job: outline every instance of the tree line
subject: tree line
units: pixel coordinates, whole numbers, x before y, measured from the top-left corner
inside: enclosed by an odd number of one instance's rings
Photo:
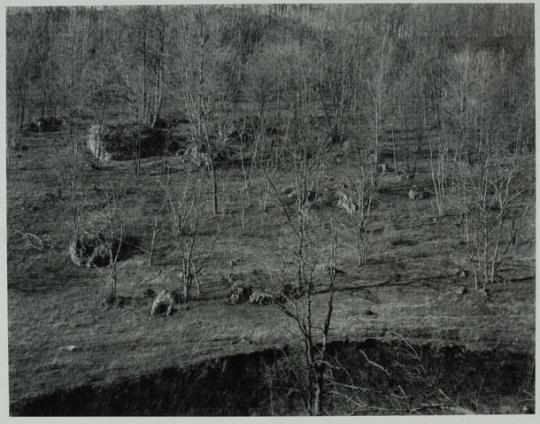
[[[361,126],[363,134],[368,132],[376,148],[386,129],[421,128],[461,119],[461,131],[478,132],[478,109],[489,110],[490,125],[506,135],[518,133],[530,139],[534,120],[534,25],[531,5],[318,5],[309,6],[270,5],[266,6],[152,6],[96,8],[41,8],[9,9],[7,21],[7,75],[9,124],[20,128],[37,116],[56,114],[100,120],[107,119],[113,108],[120,109],[132,120],[153,125],[165,111],[199,113],[197,132],[202,129],[202,117],[212,104],[228,109],[241,109],[240,104],[248,102],[257,105],[258,114],[291,110],[299,83],[310,90],[309,101],[314,113],[321,114],[329,136],[337,143],[356,134]]]

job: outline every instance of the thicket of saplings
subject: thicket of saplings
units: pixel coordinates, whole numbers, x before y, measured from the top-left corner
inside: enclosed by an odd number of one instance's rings
[[[168,312],[198,295],[208,259],[219,237],[224,212],[221,188],[226,166],[241,170],[243,178],[241,217],[256,203],[263,214],[273,201],[286,223],[282,236],[290,250],[274,287],[261,290],[238,283],[231,284],[230,302],[273,303],[295,322],[304,347],[300,357],[304,373],[296,379],[308,414],[320,414],[331,365],[326,350],[332,320],[339,241],[333,219],[325,223],[317,212],[323,196],[350,218],[358,264],[363,265],[369,252],[370,223],[381,183],[391,175],[397,183],[407,184],[410,199],[419,200],[432,191],[438,215],[458,212],[462,217],[466,251],[477,291],[485,293],[497,278],[499,266],[523,227],[523,203],[530,185],[534,146],[534,64],[532,7],[525,5],[465,5],[293,6],[273,5],[252,7],[227,7],[37,8],[9,11],[7,25],[7,75],[10,148],[16,148],[22,132],[59,130],[61,122],[71,139],[58,166],[59,183],[69,198],[72,219],[71,258],[81,266],[110,268],[107,305],[119,303],[117,265],[129,235],[130,220],[152,219],[152,244],[144,248],[151,264],[156,238],[165,227],[178,258],[178,292],[161,291],[154,300],[151,313]],[[130,217],[125,203],[128,195],[121,183],[109,184],[101,210],[88,211],[80,175],[87,146],[92,152],[92,169],[99,169],[111,161],[132,160],[135,175],[141,175],[141,157],[179,154],[187,170],[182,184],[171,183],[172,167],[164,166],[158,189],[162,192],[162,205],[156,217]],[[329,198],[325,193],[325,169],[338,165],[340,155],[354,158],[356,172],[333,187]],[[329,299],[322,320],[312,312],[312,296],[319,285],[324,284]],[[212,209],[211,243],[201,243],[201,233],[209,218],[202,212],[209,196]],[[419,164],[428,162],[432,188],[414,184]],[[291,184],[283,189],[275,183],[280,172],[291,174]],[[321,246],[318,236],[326,231],[329,245]]]

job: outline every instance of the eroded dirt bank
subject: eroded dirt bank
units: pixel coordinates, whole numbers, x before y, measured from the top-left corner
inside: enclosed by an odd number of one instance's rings
[[[453,414],[473,413],[530,413],[534,411],[534,355],[504,351],[471,352],[459,347],[447,347],[413,346],[405,342],[386,343],[372,339],[361,343],[337,342],[331,345],[334,381],[341,384],[328,384],[328,394],[325,409],[330,414]],[[287,350],[269,350],[208,360],[182,368],[165,368],[155,373],[103,386],[84,385],[70,390],[59,390],[46,395],[21,400],[11,404],[11,414],[20,416],[49,415],[69,416],[80,415],[126,416],[147,415],[294,415],[303,413],[301,398],[292,380],[292,374],[287,372],[292,354]],[[368,359],[378,365],[369,364]]]

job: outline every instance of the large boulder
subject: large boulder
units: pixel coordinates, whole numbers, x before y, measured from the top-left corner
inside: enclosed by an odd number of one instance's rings
[[[243,303],[249,300],[252,293],[253,293],[253,289],[251,285],[245,283],[240,281],[233,283],[230,289],[230,293],[228,299],[228,303],[233,304],[238,304]]]
[[[349,215],[353,215],[357,210],[358,212],[358,206],[351,196],[349,196],[345,193],[340,190],[336,192],[336,197],[337,199],[336,206],[346,211]]]
[[[256,290],[251,294],[249,298],[249,302],[253,304],[264,305],[268,305],[274,303],[275,303],[275,299],[273,295],[266,292],[264,292],[260,290]]]
[[[385,174],[389,172],[392,172],[393,170],[390,166],[384,163],[381,163],[377,164],[377,172],[381,174]]]
[[[293,186],[287,186],[281,190],[281,194],[286,197],[292,199],[290,198],[294,198],[296,194],[295,195],[295,190]]]
[[[409,189],[408,194],[409,199],[414,200],[420,200],[425,198],[426,194],[422,188],[417,185],[414,185]]]
[[[177,303],[175,297],[174,293],[168,290],[162,290],[155,298],[153,302],[150,314],[153,316],[159,314],[166,313],[167,316],[171,315],[174,309],[174,305]]]
[[[87,139],[87,146],[96,158],[107,160],[129,160],[133,158],[137,148],[141,158],[159,155],[164,153],[166,149],[166,142],[165,131],[160,128],[155,128],[145,125],[140,125],[136,123],[117,123],[104,125],[96,124],[92,125],[89,131]]]
[[[87,146],[91,153],[97,158],[101,160],[107,161],[111,159],[112,157],[111,153],[107,152],[103,144],[101,134],[102,126],[95,124],[90,127],[87,138]]]
[[[91,268],[92,266],[99,267],[107,266],[110,262],[110,257],[109,252],[101,237],[98,235],[87,232],[83,232],[70,240],[69,251],[70,257],[73,263],[79,266]]]

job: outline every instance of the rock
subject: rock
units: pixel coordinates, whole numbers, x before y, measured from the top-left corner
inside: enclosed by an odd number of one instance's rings
[[[367,316],[375,316],[378,314],[376,313],[370,309],[369,309],[367,310],[366,310],[364,314]]]
[[[72,237],[70,241],[69,248],[70,257],[73,263],[79,266],[84,266],[89,268],[92,266],[101,267],[109,264],[110,260],[108,249],[98,235],[91,234],[87,232],[84,232],[76,237]]]
[[[99,160],[107,161],[112,160],[131,160],[133,157],[133,146],[138,145],[140,157],[144,158],[161,154],[166,148],[166,139],[165,132],[159,128],[154,128],[147,125],[141,125],[131,122],[118,122],[114,124],[93,124],[88,131],[87,140],[87,146],[94,156]]]
[[[383,174],[384,174],[391,171],[391,168],[387,165],[383,163],[381,163],[377,165],[377,172]]]
[[[66,345],[68,346],[63,346],[57,349],[63,351],[67,351],[72,352],[78,349],[75,345]]]
[[[509,405],[504,405],[500,407],[500,414],[512,414],[514,413],[514,409]]]
[[[460,296],[465,294],[467,293],[467,289],[465,287],[461,286],[457,287],[452,288],[452,291],[456,294]]]
[[[229,304],[237,304],[241,303],[240,301],[240,297],[238,294],[234,293],[229,296],[228,301]]]
[[[409,189],[408,194],[409,199],[414,200],[420,200],[425,198],[426,197],[425,193],[422,188],[417,185],[414,185]]]
[[[172,314],[174,306],[176,303],[174,294],[170,291],[166,290],[162,290],[157,296],[154,300],[152,306],[150,315],[152,316],[157,314],[161,314],[165,312],[168,317]]]
[[[461,269],[456,272],[456,276],[463,279],[464,277],[465,279],[468,275],[468,272],[465,270]]]
[[[287,197],[288,197],[295,194],[294,193],[295,191],[293,186],[288,186],[281,190],[281,194]]]
[[[315,201],[317,197],[317,193],[314,189],[308,191],[306,196],[308,201],[310,202],[314,202]]]
[[[275,302],[274,296],[268,293],[258,290],[256,290],[250,295],[249,300],[250,303],[261,305],[267,305],[271,304]]]
[[[240,282],[236,282],[231,286],[230,293],[228,300],[228,303],[233,304],[238,304],[243,303],[249,300],[252,293],[253,293],[253,289],[251,285]]]
[[[479,294],[485,296],[489,296],[490,293],[488,289],[483,287],[484,288],[480,288],[478,291]]]
[[[534,414],[534,407],[531,407],[527,405],[526,405],[522,407],[522,413],[527,414]]]
[[[469,409],[459,406],[450,406],[452,407],[448,407],[448,411],[452,414],[457,415],[474,415],[474,412]]]
[[[358,206],[354,200],[342,191],[341,190],[336,193],[336,194],[337,199],[336,206],[346,211],[349,215],[353,215],[357,210],[358,212]]]
[[[87,147],[96,158],[100,160],[107,161],[111,160],[112,156],[109,152],[107,152],[103,144],[102,135],[103,127],[98,124],[93,124],[90,128],[88,133],[87,140]]]
[[[328,274],[331,268],[330,264],[319,264],[317,265],[316,265],[315,269],[326,274]],[[336,275],[344,275],[345,273],[345,271],[334,266],[334,271]]]

